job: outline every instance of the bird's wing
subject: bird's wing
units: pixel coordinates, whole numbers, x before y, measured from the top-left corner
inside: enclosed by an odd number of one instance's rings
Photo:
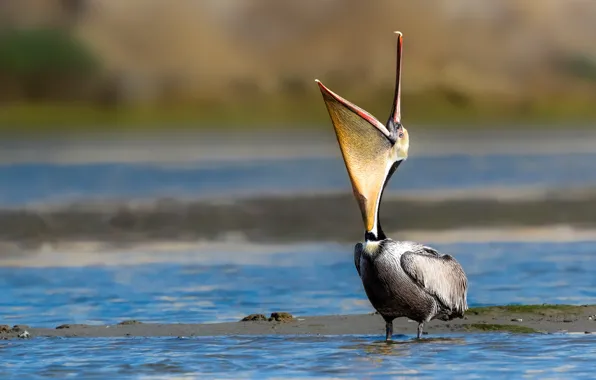
[[[360,260],[362,252],[363,246],[363,244],[362,243],[358,243],[355,245],[354,254],[354,263],[359,275],[360,275]]]
[[[416,252],[408,251],[401,256],[401,265],[403,269],[417,284],[423,288],[430,294],[436,297],[445,307],[462,315],[467,308],[467,279],[462,267],[451,255],[441,255],[434,249],[428,247],[424,247]]]

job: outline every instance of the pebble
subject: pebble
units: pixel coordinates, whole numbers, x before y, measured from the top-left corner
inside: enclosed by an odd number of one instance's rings
[[[56,327],[56,329],[68,329],[78,327],[85,327],[88,325],[80,324],[64,324]]]
[[[268,319],[262,314],[252,314],[243,318],[241,321],[265,321]]]
[[[120,325],[133,325],[142,324],[142,322],[135,320],[126,320],[119,323],[117,324]]]
[[[272,312],[269,321],[273,321],[284,322],[292,321],[294,318],[290,313],[284,312]]]

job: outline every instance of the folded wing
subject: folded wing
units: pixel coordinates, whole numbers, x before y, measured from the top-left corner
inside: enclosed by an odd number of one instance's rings
[[[401,257],[401,265],[403,269],[417,284],[423,288],[430,294],[436,297],[445,307],[458,314],[462,315],[467,309],[467,278],[460,264],[451,255],[439,255],[438,252],[430,248],[425,247],[421,250],[416,252],[406,252]]]

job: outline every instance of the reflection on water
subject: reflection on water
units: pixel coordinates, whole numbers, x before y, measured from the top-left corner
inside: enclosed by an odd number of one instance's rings
[[[0,204],[20,205],[32,202],[61,201],[71,198],[106,197],[120,197],[185,196],[200,197],[204,196],[247,195],[287,192],[296,193],[326,190],[347,191],[350,187],[341,158],[337,156],[331,158],[272,159],[237,162],[202,163],[195,165],[175,166],[140,164],[47,164],[43,163],[0,165],[0,176],[3,182],[0,191]],[[399,168],[399,175],[388,185],[388,191],[483,188],[524,186],[529,187],[586,186],[596,184],[595,154],[562,154],[558,155],[493,155],[479,156],[457,155],[413,158]]]
[[[371,341],[371,338],[353,345],[347,345],[340,347],[343,349],[349,349],[364,352],[373,356],[400,356],[409,355],[412,345],[421,344],[428,344],[435,345],[439,344],[456,345],[464,345],[467,343],[465,338],[460,336],[451,336],[423,338],[419,339],[409,336],[399,334],[401,335],[394,335],[391,342],[387,342],[383,340]],[[377,335],[376,339],[379,339]]]
[[[199,322],[236,321],[248,314],[287,311],[297,315],[313,315],[363,313],[372,311],[352,261],[352,245],[313,245],[306,247],[288,247],[282,252],[265,257],[257,255],[249,249],[218,255],[222,258],[215,264],[208,258],[214,256],[208,252],[194,251],[194,258],[181,263],[76,267],[64,268],[0,268],[0,323],[20,323],[50,327],[65,323],[116,323],[124,319],[136,319],[147,322]],[[452,254],[461,262],[468,276],[470,287],[468,300],[471,306],[517,303],[562,303],[581,304],[596,303],[595,247],[593,242],[558,243],[500,243],[435,244],[441,251]],[[249,259],[252,254],[254,258],[253,265]]]
[[[594,368],[593,360],[596,355],[596,335],[513,335],[496,333],[489,334],[451,335],[420,341],[406,340],[389,344],[376,341],[377,336],[282,336],[240,337],[90,339],[71,338],[63,339],[40,338],[32,341],[10,341],[0,342],[3,364],[0,368],[0,377],[5,378],[9,375],[21,378],[51,377],[108,378],[120,377],[135,378],[227,378],[232,379],[259,378],[352,378],[398,376],[412,376],[416,378],[464,379],[496,377],[501,378],[531,378],[592,379]]]

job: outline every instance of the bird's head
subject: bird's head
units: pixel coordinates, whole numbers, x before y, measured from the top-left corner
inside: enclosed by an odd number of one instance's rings
[[[366,230],[365,237],[366,241],[383,240],[385,236],[380,227],[379,220],[379,208],[383,191],[390,178],[401,162],[408,158],[409,140],[408,132],[401,122],[401,109],[400,105],[401,95],[401,74],[402,36],[401,32],[397,32],[397,62],[395,92],[391,114],[385,126],[370,114],[354,104],[334,93],[317,80],[334,127],[340,148],[352,185],[354,194],[359,205]]]

